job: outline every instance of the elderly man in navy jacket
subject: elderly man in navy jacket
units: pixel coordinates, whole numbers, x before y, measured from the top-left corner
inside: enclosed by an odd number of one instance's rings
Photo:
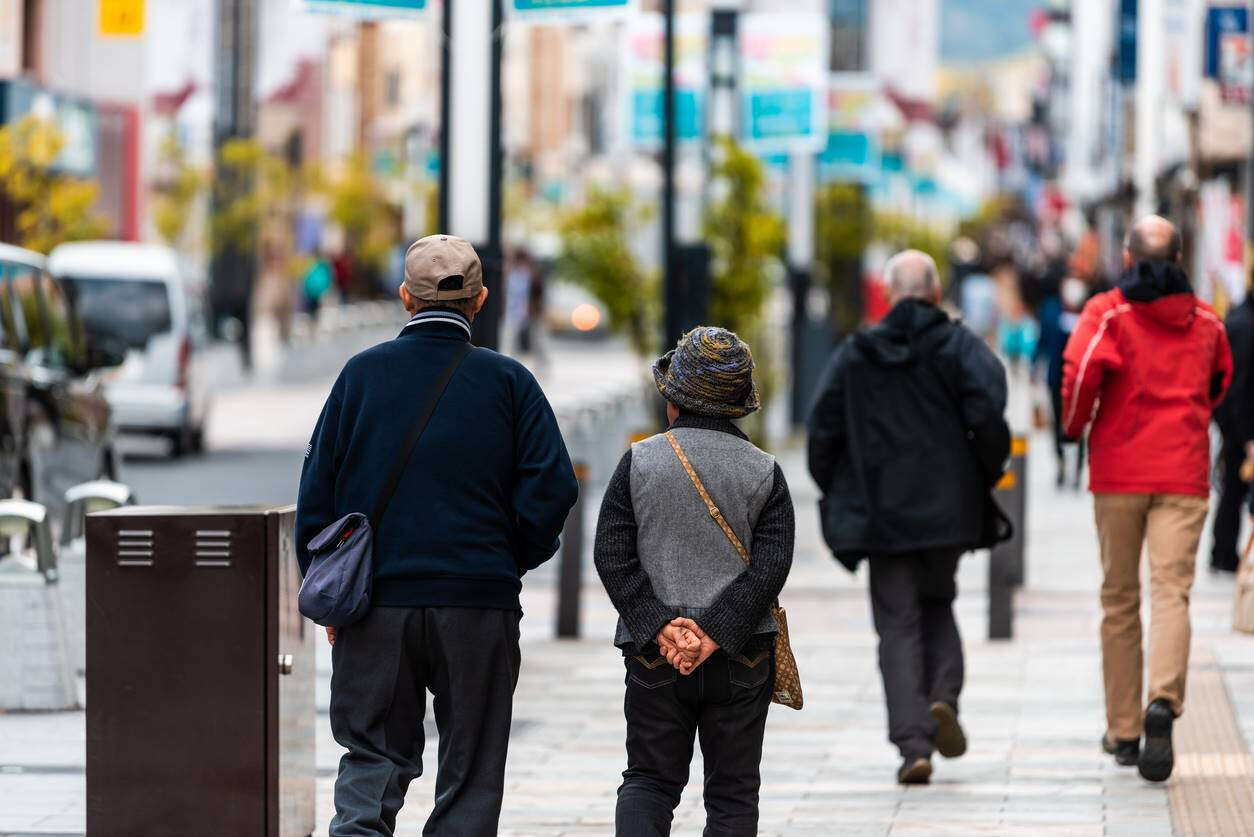
[[[391,835],[409,783],[422,772],[426,694],[430,690],[440,741],[434,805],[425,834],[492,835],[497,833],[514,691],[519,671],[520,577],[554,555],[560,531],[578,493],[574,472],[550,405],[533,376],[520,363],[485,349],[474,349],[461,362],[420,437],[388,507],[375,525],[372,607],[360,623],[327,631],[333,650],[330,720],[335,739],[345,748],[336,784],[331,835]],[[346,514],[371,508],[416,416],[451,360],[471,338],[471,323],[488,296],[474,248],[458,237],[437,235],[418,240],[408,249],[399,297],[412,318],[397,337],[352,357],[336,380],[313,433],[302,472],[295,530],[302,571],[309,568],[308,543],[321,529]]]

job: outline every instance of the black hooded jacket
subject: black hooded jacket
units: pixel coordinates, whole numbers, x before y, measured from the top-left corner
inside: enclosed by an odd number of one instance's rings
[[[1005,370],[991,350],[972,332],[926,301],[908,299],[896,305],[881,324],[858,332],[836,349],[809,419],[809,468],[824,497],[820,505],[825,539],[843,565],[853,570],[862,557],[939,548],[968,549],[991,545],[992,509],[988,492],[1001,475],[1009,450],[1009,430],[1004,418],[1007,394]]]

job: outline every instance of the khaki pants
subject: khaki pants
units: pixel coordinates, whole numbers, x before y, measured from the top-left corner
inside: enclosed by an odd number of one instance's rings
[[[1207,512],[1207,498],[1173,494],[1095,494],[1094,504],[1104,575],[1101,593],[1103,612],[1101,634],[1108,732],[1112,738],[1128,740],[1141,737],[1143,716],[1142,690],[1143,664],[1139,567],[1143,542],[1147,548],[1150,572],[1150,604],[1148,702],[1164,698],[1177,715],[1182,713],[1191,634],[1188,608],[1198,547]]]

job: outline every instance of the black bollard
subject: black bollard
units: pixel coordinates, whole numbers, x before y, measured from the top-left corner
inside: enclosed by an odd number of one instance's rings
[[[1012,441],[1010,465],[995,489],[996,499],[1013,524],[1014,533],[1011,539],[996,545],[990,551],[988,581],[988,639],[1010,639],[1013,634],[1013,589],[1023,583],[1024,569],[1026,474],[1027,439],[1016,436]]]
[[[570,512],[561,539],[561,553],[558,583],[557,624],[557,637],[562,638],[577,638],[579,633],[580,597],[583,556],[583,508],[584,486],[587,470],[583,464],[575,463],[574,469],[579,488],[577,500]]]

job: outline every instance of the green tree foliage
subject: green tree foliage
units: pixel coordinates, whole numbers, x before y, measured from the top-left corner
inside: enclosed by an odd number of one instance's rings
[[[737,332],[748,338],[754,333],[762,316],[770,286],[770,267],[777,259],[784,242],[784,226],[781,218],[766,205],[764,167],[757,157],[745,151],[732,140],[724,139],[719,142],[717,159],[711,173],[723,194],[707,208],[703,232],[712,249],[710,322]]]
[[[861,319],[862,293],[861,289],[863,252],[873,236],[874,218],[863,188],[849,183],[829,183],[820,188],[816,196],[816,244],[817,280],[828,288],[830,294],[832,323],[840,334],[848,334],[856,329]]]
[[[47,120],[29,116],[0,128],[0,190],[16,210],[15,225],[19,245],[45,254],[62,242],[102,237],[108,232],[108,226],[95,210],[99,187],[94,181],[79,179],[57,171],[55,163],[65,141],[56,125]]]
[[[330,204],[329,218],[342,228],[357,263],[370,270],[380,270],[384,268],[391,247],[395,244],[398,231],[395,216],[381,183],[369,166],[364,154],[356,153],[346,159],[337,177],[322,185]]]
[[[154,224],[158,233],[167,244],[175,247],[182,241],[194,202],[204,187],[206,178],[203,173],[189,164],[172,130],[163,140],[160,152],[160,164],[166,174],[155,192],[153,211]]]
[[[257,141],[250,139],[231,139],[224,143],[219,152],[213,187],[215,195],[215,208],[210,221],[212,245],[215,253],[230,251],[245,254],[255,253],[259,243],[262,223],[271,213],[283,211],[291,198],[295,177],[282,160],[265,150]]]
[[[906,249],[917,249],[931,255],[940,270],[942,282],[946,281],[948,268],[947,249],[948,239],[928,224],[905,215],[874,212],[862,188],[852,183],[830,183],[820,188],[816,198],[816,249],[819,281],[830,291],[832,323],[839,335],[849,334],[860,325],[862,314],[862,284],[863,253],[872,242],[881,243],[894,252]]]
[[[563,215],[558,222],[563,250],[557,264],[557,277],[584,287],[604,305],[608,313],[611,329],[626,336],[637,353],[643,356],[652,352],[656,344],[658,308],[658,281],[642,268],[628,246],[628,235],[646,219],[646,212],[634,205],[627,189],[612,190],[592,188],[582,206]]]

